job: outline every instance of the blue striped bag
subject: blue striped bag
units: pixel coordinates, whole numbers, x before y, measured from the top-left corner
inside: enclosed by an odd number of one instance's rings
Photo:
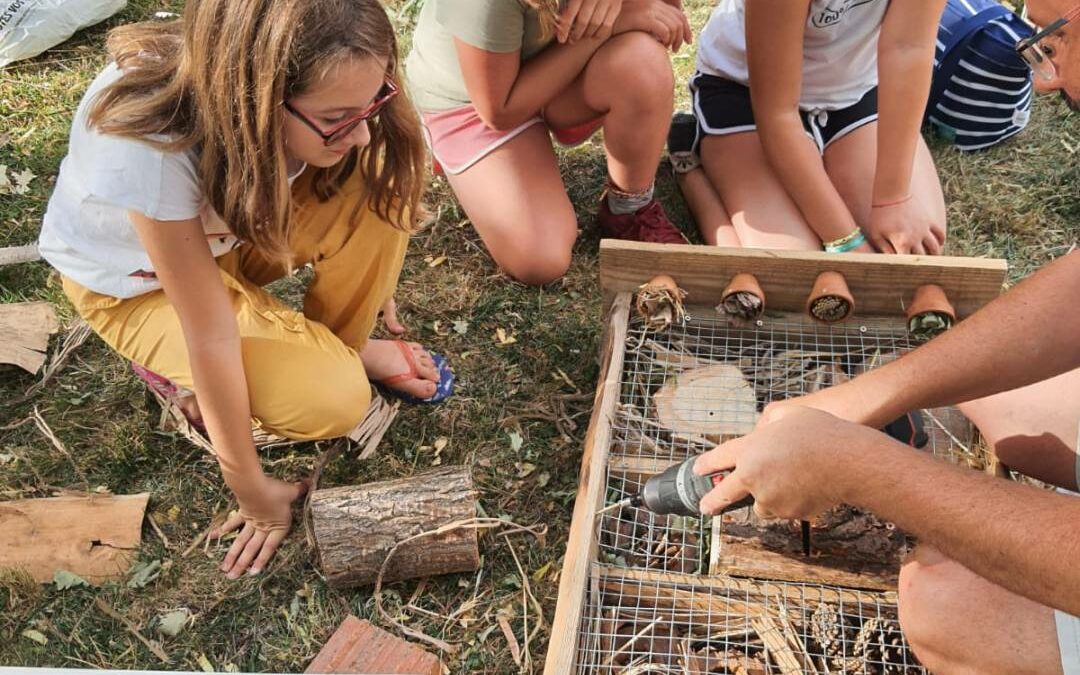
[[[982,149],[1001,142],[1023,130],[1028,125],[1032,102],[1032,77],[1029,67],[1015,52],[1016,42],[1033,34],[1033,29],[1020,17],[994,0],[948,0],[939,28],[933,79],[925,119],[941,137],[951,140],[961,150],[968,151]]]

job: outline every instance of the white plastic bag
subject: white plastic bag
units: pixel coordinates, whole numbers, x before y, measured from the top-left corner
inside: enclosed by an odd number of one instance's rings
[[[127,0],[0,0],[0,69],[13,61],[33,57],[66,40],[79,30],[97,23],[111,16],[124,7]]]

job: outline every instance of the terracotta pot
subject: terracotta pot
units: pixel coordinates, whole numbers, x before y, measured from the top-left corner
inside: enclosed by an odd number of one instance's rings
[[[747,273],[738,273],[731,280],[722,293],[721,302],[717,309],[722,313],[738,318],[750,320],[756,319],[764,312],[765,304],[765,295],[759,283],[754,275]],[[734,295],[742,293],[752,296],[757,300],[756,304],[752,302],[736,303],[738,307],[728,307],[728,302]]]
[[[955,309],[949,301],[943,288],[937,285],[930,284],[918,287],[911,302],[907,308],[906,316],[909,320],[919,315],[929,312],[944,314],[954,323],[956,319]]]
[[[827,323],[831,323],[843,320],[852,314],[855,308],[855,301],[844,278],[839,272],[827,271],[820,273],[816,279],[806,304],[807,313],[814,319]]]

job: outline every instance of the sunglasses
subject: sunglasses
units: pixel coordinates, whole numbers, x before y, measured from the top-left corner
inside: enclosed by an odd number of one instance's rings
[[[1050,81],[1056,78],[1056,69],[1049,57],[1052,53],[1052,48],[1047,45],[1040,45],[1041,41],[1060,30],[1066,25],[1080,16],[1080,5],[1078,5],[1063,16],[1028,38],[1019,41],[1016,46],[1016,52],[1030,67],[1035,75],[1045,81]]]
[[[347,136],[361,123],[377,115],[399,92],[399,88],[388,76],[375,98],[365,109],[355,115],[337,123],[331,129],[325,130],[312,120],[293,106],[286,100],[283,105],[285,109],[322,138],[324,146],[328,146]]]

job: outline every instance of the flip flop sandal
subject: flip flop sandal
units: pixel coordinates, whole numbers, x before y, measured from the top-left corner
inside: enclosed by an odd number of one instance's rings
[[[174,401],[188,392],[167,378],[157,374],[132,361],[130,365],[133,372],[152,390],[165,399]],[[185,417],[190,425],[201,433],[206,434],[205,424],[201,418],[193,418],[184,411]]]
[[[395,340],[394,344],[398,347],[406,361],[408,368],[406,372],[373,381],[374,385],[384,394],[398,399],[409,404],[431,405],[439,403],[453,394],[454,376],[446,360],[442,355],[435,353],[430,353],[439,376],[435,393],[427,399],[422,399],[390,387],[396,384],[419,378],[415,359],[412,348],[403,340]]]

